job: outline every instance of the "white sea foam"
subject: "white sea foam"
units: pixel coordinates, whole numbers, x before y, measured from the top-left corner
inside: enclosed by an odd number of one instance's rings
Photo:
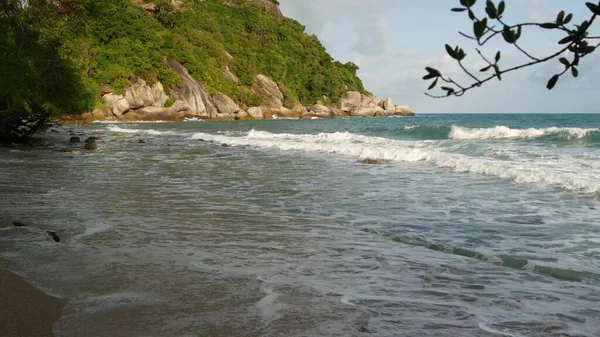
[[[370,137],[346,132],[326,133],[312,135],[304,134],[278,134],[253,130],[242,136],[235,136],[195,133],[191,139],[205,139],[236,146],[251,146],[289,151],[333,153],[359,159],[369,158],[393,162],[426,162],[436,166],[449,169],[455,172],[487,175],[522,183],[532,183],[588,193],[600,193],[600,170],[590,169],[589,161],[582,158],[567,157],[530,160],[501,159],[490,157],[476,157],[465,154],[450,152],[451,147],[444,146],[449,141],[406,141],[377,137]]]
[[[528,139],[537,138],[548,135],[556,135],[561,136],[567,139],[580,139],[586,136],[590,133],[600,131],[598,128],[562,128],[554,127],[538,129],[534,128],[524,129],[514,129],[504,126],[498,126],[491,128],[470,128],[458,126],[452,126],[449,138],[457,140],[477,140],[500,139]]]
[[[133,134],[138,134],[159,135],[165,135],[176,134],[176,132],[170,131],[161,131],[150,129],[136,129],[122,128],[118,126],[109,126],[107,129],[112,132],[120,133]]]
[[[406,126],[405,125],[404,130],[412,130],[419,127],[421,125],[412,125],[410,126]]]
[[[130,124],[128,125],[135,124],[142,124],[161,123],[169,123],[169,121],[157,120],[155,121],[93,121],[90,123],[101,124]]]

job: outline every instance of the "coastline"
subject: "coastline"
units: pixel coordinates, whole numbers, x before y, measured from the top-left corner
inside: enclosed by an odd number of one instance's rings
[[[57,320],[60,318],[64,305],[64,301],[46,294],[37,289],[20,277],[6,270],[0,268],[0,336],[5,337],[12,337],[35,336],[37,337],[54,336],[52,329]]]

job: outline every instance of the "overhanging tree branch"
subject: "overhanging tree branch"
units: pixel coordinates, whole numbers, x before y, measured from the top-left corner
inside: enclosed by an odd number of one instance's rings
[[[486,58],[480,50],[475,48],[479,55],[488,65],[479,71],[486,72],[493,70],[493,74],[481,80],[465,67],[463,62],[466,57],[464,50],[458,46],[454,48],[446,44],[446,50],[449,56],[456,60],[462,71],[475,81],[469,85],[460,85],[455,80],[445,77],[436,69],[426,68],[428,73],[422,79],[427,80],[434,80],[429,87],[429,91],[436,87],[439,79],[454,86],[441,88],[446,95],[434,95],[426,93],[428,97],[439,98],[451,96],[461,96],[466,92],[494,79],[501,80],[503,74],[544,63],[560,57],[559,61],[565,66],[564,70],[555,75],[548,81],[547,88],[551,90],[562,76],[570,70],[574,78],[578,76],[579,72],[577,67],[581,59],[593,53],[600,46],[600,42],[594,46],[590,44],[591,40],[596,40],[600,38],[596,36],[589,36],[589,30],[600,13],[600,2],[596,4],[590,2],[584,3],[592,13],[590,18],[573,27],[567,26],[573,19],[573,15],[561,11],[554,22],[538,23],[532,22],[509,25],[502,19],[506,6],[505,1],[500,1],[497,6],[493,0],[487,0],[485,10],[487,17],[478,18],[473,10],[477,0],[459,0],[462,7],[452,8],[453,12],[466,12],[473,23],[473,36],[460,32],[463,37],[477,41],[479,46],[483,46],[498,36],[502,36],[505,42],[512,45],[531,61],[504,70],[500,69],[501,52],[497,51],[494,62]],[[559,31],[567,34],[557,42],[565,47],[548,56],[540,58],[534,56],[517,43],[521,36],[524,27]],[[502,28],[498,29],[493,25],[488,24],[488,21],[496,21]],[[570,51],[571,60],[559,56]]]

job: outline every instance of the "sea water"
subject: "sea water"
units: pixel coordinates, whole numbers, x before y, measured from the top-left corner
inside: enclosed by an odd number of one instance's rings
[[[600,336],[600,115],[540,115],[528,114],[480,115],[440,114],[406,118],[159,123],[65,125],[41,136],[50,144],[45,149],[0,148],[0,221],[25,221],[30,227],[0,229],[0,265],[19,273],[41,289],[64,298],[68,303],[55,329],[58,336],[596,336]],[[75,153],[63,152],[71,135],[98,137],[99,151]],[[44,237],[44,230],[56,231],[62,240],[58,245]],[[380,165],[364,165],[363,159],[379,160]]]

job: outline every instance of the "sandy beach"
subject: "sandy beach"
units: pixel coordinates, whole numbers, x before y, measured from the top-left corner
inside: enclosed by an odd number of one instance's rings
[[[5,270],[0,269],[0,336],[5,337],[40,337],[53,336],[52,329],[53,326],[60,316],[63,306],[63,301],[54,297],[45,294],[32,286],[21,278]]]

